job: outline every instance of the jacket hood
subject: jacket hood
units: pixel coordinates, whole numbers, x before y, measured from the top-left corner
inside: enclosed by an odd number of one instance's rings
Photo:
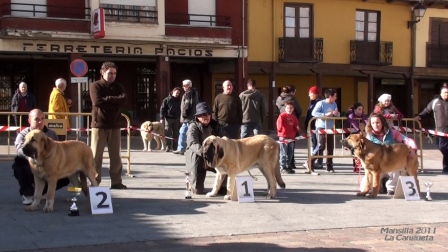
[[[245,90],[247,91],[243,91],[241,94],[242,96],[249,97],[258,95],[261,92],[258,90]]]

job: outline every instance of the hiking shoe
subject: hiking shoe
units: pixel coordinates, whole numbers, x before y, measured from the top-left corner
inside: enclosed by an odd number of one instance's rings
[[[184,155],[184,151],[181,151],[177,150],[172,152],[174,154]]]
[[[33,196],[28,196],[22,195],[22,204],[25,205],[31,205],[33,201]]]
[[[117,183],[119,184],[112,185],[111,188],[112,189],[127,189],[127,186],[126,186],[121,183]]]

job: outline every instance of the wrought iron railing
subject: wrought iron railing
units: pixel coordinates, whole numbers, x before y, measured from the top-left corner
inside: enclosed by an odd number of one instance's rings
[[[91,13],[90,8],[83,8],[67,7],[47,5],[37,4],[13,3],[8,4],[4,4],[0,5],[0,17],[10,16],[15,17],[24,17],[47,18],[61,18],[84,19],[90,19]]]
[[[231,18],[226,16],[207,15],[193,14],[173,14],[167,13],[165,16],[165,20],[166,24],[188,25],[195,26],[202,26],[213,27],[217,26],[230,27],[231,25]]]
[[[355,40],[350,40],[350,62],[353,64],[359,64],[382,65],[392,65],[393,61],[393,42],[385,41],[375,42],[371,42]]]
[[[427,63],[428,67],[448,67],[448,45],[432,44],[427,44]]]
[[[297,38],[282,37],[284,38],[279,38],[279,60],[283,62],[323,62],[323,38],[315,38],[312,40],[308,40]]]

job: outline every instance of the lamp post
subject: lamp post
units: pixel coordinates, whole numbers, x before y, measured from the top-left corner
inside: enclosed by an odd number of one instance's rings
[[[414,85],[415,79],[416,55],[416,29],[415,24],[421,21],[426,11],[426,7],[421,4],[423,3],[419,2],[417,6],[416,5],[412,11],[413,16],[413,20],[409,21],[408,22],[408,29],[411,29],[411,61],[410,88],[410,97],[409,101],[408,106],[411,110],[411,117],[415,116],[414,115]]]
[[[420,1],[417,6],[414,7],[413,12],[413,19],[415,20],[408,21],[408,29],[410,28],[417,23],[422,19],[426,11],[426,8]]]

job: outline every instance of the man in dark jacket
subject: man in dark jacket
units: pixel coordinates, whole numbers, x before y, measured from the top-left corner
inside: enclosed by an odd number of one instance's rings
[[[187,79],[182,82],[185,93],[182,97],[181,106],[181,116],[180,121],[182,125],[179,131],[179,135],[177,149],[177,150],[172,153],[177,154],[183,155],[185,151],[186,147],[186,135],[188,128],[189,123],[193,121],[194,119],[196,104],[198,104],[199,99],[197,91],[192,86],[192,81]]]
[[[190,123],[188,128],[186,141],[187,145],[185,154],[186,160],[186,168],[190,173],[190,190],[196,194],[204,194],[204,183],[206,176],[207,167],[202,156],[202,143],[209,135],[218,135],[218,124],[215,120],[211,119],[211,110],[205,102],[197,103],[195,117],[196,117],[195,121]]]
[[[448,174],[448,138],[446,135],[448,132],[448,86],[444,85],[441,89],[440,96],[432,100],[427,106],[415,119],[419,120],[424,117],[427,117],[433,115],[435,123],[435,129],[438,133],[442,133],[444,135],[438,135],[436,136],[439,149],[443,156],[443,167],[442,174]]]
[[[227,80],[222,83],[223,93],[219,94],[215,97],[213,109],[213,119],[219,122],[220,128],[220,134],[227,137],[231,139],[238,139],[240,136],[239,131],[241,126],[242,120],[242,105],[241,101],[237,95],[233,94],[234,87],[231,81]]]
[[[319,96],[319,90],[316,86],[312,86],[309,90],[309,94],[310,102],[309,106],[305,120],[305,129],[309,130],[308,129],[308,125],[311,119],[313,118],[312,113],[313,110],[318,101],[322,100]],[[310,134],[311,138],[311,147],[310,145],[312,155],[317,155],[318,150],[317,145],[317,138],[316,133],[311,132]],[[323,160],[324,159],[321,158],[317,159],[317,163],[313,163],[311,164],[313,169],[317,168],[318,169],[322,169],[323,167]],[[315,121],[313,121],[310,127],[310,131],[315,130]],[[308,168],[308,165],[306,161],[303,165],[306,168]]]
[[[37,107],[36,100],[33,94],[29,93],[27,89],[27,85],[25,82],[21,82],[18,89],[14,95],[13,94],[11,105],[11,111],[14,112],[29,112],[33,109]],[[20,122],[17,115],[13,115],[15,126],[19,126]],[[28,117],[26,116],[22,116],[22,125],[26,125],[28,121]]]
[[[256,84],[255,80],[249,79],[247,82],[247,90],[242,92],[239,96],[242,104],[242,113],[243,111],[241,130],[241,138],[257,135],[261,130],[263,121],[266,115],[266,104],[265,99],[263,93],[256,89]]]
[[[169,95],[162,102],[160,110],[160,123],[164,124],[165,128],[165,136],[168,137],[167,141],[166,152],[172,151],[172,150],[177,148],[177,143],[176,145],[175,138],[177,141],[179,134],[180,125],[181,103],[180,94],[181,90],[179,87],[175,87]]]
[[[109,172],[111,180],[111,189],[128,189],[123,185],[121,176],[122,172],[121,149],[121,136],[119,120],[121,116],[121,110],[127,101],[127,96],[124,87],[119,83],[115,81],[117,72],[117,66],[112,62],[103,62],[101,69],[101,79],[90,84],[89,90],[92,103],[92,121],[91,125],[92,131],[92,150],[95,160],[95,165],[98,175],[96,179],[99,185],[101,181],[102,163],[104,150],[107,144],[110,161],[110,168]]]

